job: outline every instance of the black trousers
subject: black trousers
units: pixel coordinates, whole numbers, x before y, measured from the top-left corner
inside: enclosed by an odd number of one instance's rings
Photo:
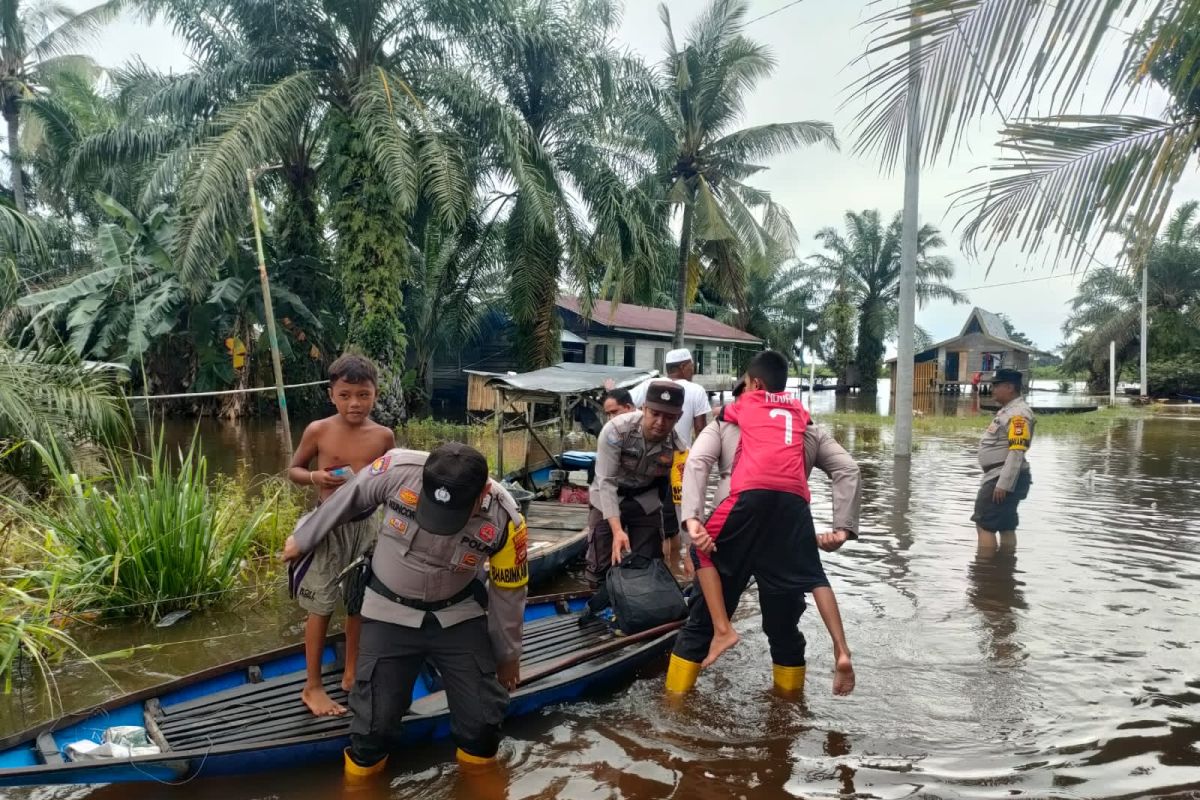
[[[804,593],[821,586],[829,586],[820,562],[813,521],[808,503],[798,495],[767,490],[748,490],[724,501],[709,520],[718,526],[713,563],[720,575],[727,612],[732,616],[751,578],[757,581],[763,630],[768,638],[772,661],[780,666],[801,666],[805,664],[806,641],[799,629],[799,621],[806,607]],[[697,584],[689,616],[676,641],[673,653],[688,661],[699,662],[706,656],[713,634],[712,621]],[[693,552],[694,565],[700,565]]]
[[[376,763],[393,748],[401,728],[402,718],[410,707],[415,682],[428,658],[442,676],[451,718],[451,735],[457,746],[469,754],[485,758],[494,757],[500,743],[500,728],[510,697],[495,677],[496,664],[485,615],[443,629],[432,614],[427,614],[422,628],[412,628],[369,619],[363,619],[358,665],[349,705],[354,715],[351,725],[351,757],[362,766]]]
[[[623,498],[620,504],[620,517],[622,525],[630,540],[631,553],[653,559],[661,559],[663,555],[663,514],[661,509],[648,514],[634,498]],[[588,550],[588,578],[596,584],[595,594],[587,602],[593,612],[601,611],[611,605],[607,585],[607,574],[611,566],[611,556],[613,533],[607,519],[600,518],[594,524]]]

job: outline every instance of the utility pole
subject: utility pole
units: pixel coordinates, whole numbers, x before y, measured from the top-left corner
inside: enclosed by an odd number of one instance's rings
[[[905,172],[899,293],[899,328],[895,396],[895,457],[910,458],[912,450],[916,282],[916,255],[918,219],[920,158],[921,154],[920,83],[917,67],[917,54],[921,39],[914,36],[909,45],[909,75]],[[914,15],[913,24],[919,22],[919,16]]]
[[[289,459],[294,452],[282,372],[281,360],[271,295],[265,261],[265,256],[260,224],[260,209],[254,182],[258,174],[265,170],[256,170],[247,168],[246,175],[249,189],[250,207],[255,239],[262,296],[272,358],[277,398],[281,419],[284,441]]]
[[[1144,259],[1142,265],[1142,271],[1140,337],[1140,395],[1148,398],[1148,365],[1147,361],[1148,343],[1148,270],[1149,264],[1148,259]]]

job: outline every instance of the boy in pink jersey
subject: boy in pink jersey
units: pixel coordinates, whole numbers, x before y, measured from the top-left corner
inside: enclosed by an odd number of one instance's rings
[[[746,546],[756,548],[757,536],[743,534],[751,529],[773,528],[780,532],[778,561],[786,583],[796,591],[811,593],[831,636],[835,653],[835,694],[850,693],[854,683],[853,670],[836,601],[822,568],[809,508],[810,494],[806,479],[804,433],[811,419],[798,398],[784,393],[788,365],[780,354],[768,351],[757,356],[749,366],[741,396],[722,410],[722,420],[739,425],[741,439],[732,470],[730,494],[703,525],[696,517],[686,521],[695,547],[697,576],[712,622],[713,634],[708,654],[700,666],[707,667],[738,641],[726,607],[721,575],[711,557],[723,532],[731,538],[729,555],[735,562],[747,559]]]

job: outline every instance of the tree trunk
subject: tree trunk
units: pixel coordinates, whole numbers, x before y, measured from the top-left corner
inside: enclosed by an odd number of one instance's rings
[[[693,207],[691,203],[685,203],[684,208],[677,266],[676,309],[676,323],[673,342],[673,348],[684,348],[686,304],[687,300],[688,268],[690,259]]]
[[[27,209],[21,169],[21,161],[19,151],[19,112],[14,103],[12,108],[5,108],[4,113],[7,125],[8,146],[11,172],[11,180],[15,206],[20,212],[25,213]]]

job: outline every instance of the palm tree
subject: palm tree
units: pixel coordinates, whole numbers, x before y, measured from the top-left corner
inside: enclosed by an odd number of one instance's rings
[[[707,282],[744,311],[745,265],[750,258],[760,258],[772,245],[791,245],[796,237],[787,213],[767,193],[748,184],[746,179],[763,170],[762,161],[804,145],[821,143],[838,147],[831,124],[811,121],[767,124],[737,129],[748,96],[758,82],[771,74],[776,63],[769,49],[743,35],[748,7],[746,0],[713,0],[690,29],[681,49],[677,44],[667,6],[658,7],[667,33],[667,54],[657,73],[660,103],[640,111],[635,118],[638,130],[655,153],[656,169],[651,180],[666,203],[683,210],[674,281],[676,316],[675,347],[683,346],[684,314],[704,270]]]
[[[196,286],[215,279],[219,260],[228,253],[223,240],[246,230],[247,172],[279,165],[261,179],[268,194],[278,193],[291,213],[283,215],[285,237],[297,240],[296,252],[321,255],[319,239],[324,225],[314,193],[323,187],[346,316],[346,340],[377,361],[385,373],[381,411],[386,415],[397,412],[406,339],[397,315],[404,304],[401,288],[407,276],[406,217],[423,194],[449,225],[461,222],[469,195],[459,149],[441,135],[440,107],[422,98],[431,73],[438,65],[440,42],[432,33],[426,4],[412,0],[365,0],[348,4],[313,0],[266,4],[255,0],[208,0],[199,7],[191,0],[142,0],[143,7],[170,20],[200,62],[196,72],[164,83],[150,105],[187,124],[193,134],[158,157],[155,174],[142,199],[152,201],[152,190],[169,191],[182,200],[183,224],[174,250],[181,278]],[[132,132],[110,141],[116,153],[147,150]]]
[[[867,210],[862,212],[847,212],[845,216],[846,236],[831,228],[821,229],[816,237],[832,255],[818,254],[811,258],[818,272],[839,304],[853,306],[857,315],[857,345],[854,360],[858,381],[865,391],[874,391],[886,340],[895,334],[898,327],[902,215],[898,212],[886,229],[877,210]],[[967,303],[967,297],[945,284],[955,274],[952,262],[945,256],[935,255],[932,251],[945,247],[945,241],[937,227],[926,224],[919,228],[917,250],[917,301],[922,306],[933,300],[948,300],[954,304]],[[849,376],[842,373],[843,384]]]
[[[103,25],[115,18],[124,0],[109,0],[77,14],[59,3],[44,1],[25,6],[18,0],[1,0],[0,5],[0,105],[6,124],[13,196],[16,208],[23,213],[27,207],[20,149],[21,102],[36,95],[54,71],[65,66],[77,66],[90,60],[71,53],[79,44],[95,34]]]
[[[555,307],[561,279],[580,293],[585,309],[590,307],[596,285],[652,261],[659,217],[646,196],[631,187],[645,170],[638,158],[644,143],[619,135],[615,119],[637,104],[637,79],[644,78],[641,63],[617,50],[612,43],[619,17],[614,0],[447,0],[432,4],[443,25],[469,45],[459,54],[469,74],[443,84],[440,96],[479,148],[485,214],[503,221],[505,260],[509,269],[508,291],[518,360],[528,368],[550,365],[559,355],[558,318]]]
[[[859,61],[866,71],[855,87],[862,109],[857,118],[858,150],[879,152],[885,166],[895,166],[902,153],[912,86],[921,85],[919,104],[924,158],[928,162],[961,146],[970,123],[998,111],[1004,119],[999,141],[1005,159],[991,168],[995,179],[961,193],[963,245],[967,252],[987,252],[1003,240],[1016,240],[1028,251],[1061,234],[1056,250],[1074,265],[1093,266],[1095,244],[1107,233],[1128,220],[1134,235],[1133,257],[1142,259],[1169,207],[1173,191],[1200,143],[1200,40],[1194,23],[1200,16],[1200,0],[1106,0],[1102,2],[1060,2],[1056,0],[910,0],[874,19],[881,30]],[[1149,80],[1162,85],[1174,99],[1173,105],[1158,117],[1080,110],[1084,88],[1093,86],[1099,53],[1110,51],[1110,43],[1124,49],[1108,81],[1107,101],[1128,98]],[[909,56],[909,43],[921,36],[915,57]]]
[[[1151,361],[1164,361],[1200,351],[1200,205],[1193,200],[1181,206],[1172,216],[1163,235],[1149,248],[1144,267],[1149,270],[1148,312],[1151,330],[1149,356]],[[1116,369],[1118,376],[1127,364],[1138,361],[1140,353],[1140,277],[1130,270],[1104,267],[1089,271],[1072,302],[1072,313],[1063,326],[1064,335],[1072,338],[1064,351],[1064,368],[1070,371],[1086,371],[1092,387],[1102,391],[1107,382],[1110,341],[1116,344]]]

